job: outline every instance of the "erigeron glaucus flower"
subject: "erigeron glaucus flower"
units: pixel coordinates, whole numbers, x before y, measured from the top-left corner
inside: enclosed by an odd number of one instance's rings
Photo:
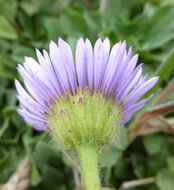
[[[132,50],[131,46],[127,52],[126,47],[126,41],[117,43],[110,49],[110,42],[108,38],[103,41],[100,39],[97,40],[93,49],[89,40],[80,38],[77,43],[76,50],[74,59],[70,46],[59,37],[58,44],[51,42],[49,48],[49,55],[44,49],[42,53],[36,50],[38,61],[36,61],[32,58],[26,56],[23,65],[18,65],[18,70],[24,81],[25,89],[16,79],[15,83],[18,93],[18,98],[20,105],[18,112],[21,116],[37,130],[48,130],[60,145],[67,150],[74,148],[70,144],[78,144],[88,141],[103,145],[113,143],[117,136],[113,134],[117,132],[118,124],[125,124],[130,120],[135,112],[142,108],[151,97],[138,101],[144,94],[156,84],[158,77],[154,77],[146,81],[147,75],[142,76],[142,64],[137,66],[138,55],[132,56]]]

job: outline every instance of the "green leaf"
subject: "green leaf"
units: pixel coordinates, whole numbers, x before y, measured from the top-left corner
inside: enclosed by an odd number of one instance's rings
[[[84,11],[81,7],[77,6],[67,10],[67,13],[72,22],[74,27],[76,28],[72,29],[76,31],[79,33],[79,32],[83,34],[82,35],[83,37],[84,33],[86,33],[86,31],[88,31],[87,25],[86,21],[84,17]]]
[[[155,91],[159,86],[164,79],[170,72],[172,69],[174,65],[174,47],[169,53],[165,61],[162,63],[161,64],[158,68],[154,75],[157,76],[159,76],[159,79],[156,85],[144,95],[141,99],[143,99],[149,97],[149,95],[150,95],[155,92]]]
[[[106,5],[106,8],[103,14],[104,18],[108,19],[109,21],[116,20],[117,17],[121,18],[125,20],[129,16],[132,5],[133,7],[134,1],[124,0],[116,0],[118,1],[113,0],[109,0]]]
[[[167,158],[167,162],[169,169],[170,169],[174,171],[174,157],[169,157]]]
[[[2,125],[0,129],[0,139],[2,137],[4,133],[7,129],[9,124],[9,119],[6,119]]]
[[[15,30],[4,16],[0,15],[0,38],[4,38],[10,40],[16,40],[17,38],[17,34]]]
[[[23,139],[22,139],[24,144],[25,150],[30,158],[32,165],[31,173],[30,178],[30,182],[32,186],[35,186],[39,184],[41,180],[42,177],[41,176],[36,166],[36,164],[33,158],[33,154],[32,151],[33,153],[32,146],[34,142],[35,144],[36,139],[33,138],[30,133],[25,133],[25,135],[23,135]]]
[[[174,186],[174,171],[168,169],[164,169],[160,171],[157,175],[156,179],[156,183],[159,189],[162,190],[173,190]]]
[[[0,66],[0,77],[2,77],[13,80],[16,78],[16,74],[15,73]]]
[[[116,148],[112,147],[111,148],[105,151],[100,155],[99,160],[100,164],[104,167],[104,166],[106,167],[110,167],[116,164],[118,160],[121,156],[122,152]]]
[[[41,1],[22,1],[20,5],[21,7],[28,16],[31,16],[37,13],[39,9],[40,4],[38,3]]]
[[[46,143],[42,141],[38,141],[36,145],[36,147],[34,153],[34,159],[37,165],[41,170],[42,168],[45,163],[57,166],[57,159],[58,161],[61,157],[61,156],[60,152],[59,152],[53,148],[53,145],[51,144]]]
[[[18,114],[16,112],[14,115],[13,113],[12,119],[13,125],[18,129],[21,131],[26,131],[27,130],[27,126],[24,125],[26,125],[23,118]]]
[[[108,167],[103,167],[101,172],[102,174],[102,182],[106,185],[109,186],[107,185],[108,183],[108,182],[111,177],[111,172],[112,168]]]
[[[16,107],[8,106],[4,108],[2,113],[4,118],[10,118],[12,115],[13,117],[13,115],[16,111]]]
[[[117,140],[114,146],[120,150],[123,151],[127,146],[128,141],[127,136],[127,131],[125,127],[126,126],[121,126],[119,130],[119,135]]]
[[[63,16],[59,19],[54,17],[49,17],[45,19],[45,27],[48,35],[48,39],[51,40],[57,41],[58,37],[64,37],[62,36],[67,35],[71,33],[74,29],[73,24],[69,18],[65,16]]]
[[[131,179],[131,178],[133,174],[131,168],[130,159],[128,158],[124,158],[120,159],[116,166],[114,170],[114,176],[117,177],[117,178],[125,181]]]
[[[93,14],[89,14],[88,12],[84,12],[84,18],[86,22],[87,28],[89,30],[87,30],[89,38],[91,38],[91,40],[96,38],[96,34],[100,31],[100,25],[98,21],[98,19],[100,19],[96,13],[95,15],[93,11]]]
[[[16,106],[17,99],[16,95],[17,97],[17,94],[16,89],[10,89],[6,90],[6,97],[7,103],[6,101],[7,106],[12,106],[12,107]]]
[[[154,67],[153,69],[152,65],[148,64],[143,64],[143,73],[144,75],[148,73],[148,76],[151,77],[153,77]],[[151,76],[149,76],[149,75],[150,75]]]
[[[12,58],[15,62],[19,63],[23,63],[24,61],[24,57],[26,56],[34,58],[36,58],[36,56],[34,50],[32,48],[24,46],[20,44],[16,45],[13,46],[13,51]]]
[[[148,20],[147,24],[143,26],[145,26],[146,27],[144,36],[143,41],[143,46],[142,48],[147,50],[152,49],[154,49],[161,46],[165,43],[174,38],[174,22],[172,18],[174,17],[174,6],[164,6],[157,10],[153,16],[145,20]]]
[[[30,182],[32,186],[34,186],[38,185],[41,181],[42,178],[37,168],[36,167],[35,163],[32,161],[32,166],[30,178]]]
[[[0,0],[0,15],[3,15],[7,18],[14,19],[15,15],[16,16],[18,5],[18,1],[14,0],[7,0],[9,1],[4,0]]]
[[[152,154],[158,153],[161,149],[163,143],[163,139],[162,139],[161,135],[153,134],[155,135],[148,135],[143,137],[143,143],[145,148],[147,152],[147,153],[151,155]]]
[[[15,170],[17,166],[18,162],[18,161],[15,150],[14,149],[10,151],[5,154],[0,159],[0,184],[3,183],[5,183],[13,173]]]
[[[116,41],[120,40],[119,39],[116,33],[115,29],[109,27],[104,29],[99,33],[99,37],[102,37],[100,38],[105,39],[106,36],[110,39],[111,43],[111,45],[114,45]]]
[[[158,85],[159,86],[163,80],[171,70],[174,65],[174,47],[169,53],[165,61],[160,65],[155,73],[155,75],[160,77],[158,81],[156,86],[155,87],[156,89]]]
[[[51,185],[53,189],[54,188],[60,185],[64,182],[63,179],[64,179],[64,175],[63,175],[62,171],[59,170],[55,168],[45,164],[43,167],[43,181],[44,185],[48,188],[50,188]]]
[[[133,173],[139,178],[143,178],[144,176],[145,171],[146,167],[146,158],[142,155],[144,154],[137,153],[135,153],[131,155],[131,160],[133,167]]]

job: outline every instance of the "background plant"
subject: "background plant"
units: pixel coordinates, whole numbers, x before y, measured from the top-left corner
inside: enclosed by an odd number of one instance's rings
[[[60,190],[73,189],[75,185],[74,182],[72,169],[60,151],[59,153],[46,133],[39,133],[26,125],[22,119],[15,111],[17,106],[16,91],[14,88],[14,79],[19,77],[16,70],[17,63],[22,63],[24,56],[30,56],[35,57],[34,48],[42,49],[47,48],[50,40],[57,41],[57,37],[62,37],[70,43],[73,49],[78,37],[87,37],[93,42],[100,36],[103,40],[107,35],[110,39],[112,44],[119,40],[127,40],[128,44],[133,45],[133,50],[139,54],[140,58],[139,63],[144,62],[144,73],[149,73],[149,77],[155,74],[161,76],[158,85],[153,90],[155,94],[153,100],[142,110],[147,115],[139,115],[126,126],[121,128],[120,137],[117,144],[101,156],[100,160],[100,164],[104,166],[101,172],[102,176],[102,184],[114,188],[119,188],[123,182],[142,178],[155,177],[155,182],[148,185],[129,188],[129,190],[172,190],[174,183],[174,140],[173,113],[167,114],[161,122],[168,122],[161,126],[157,116],[152,120],[154,105],[158,101],[161,94],[172,79],[173,74],[174,56],[174,2],[171,0],[106,0],[106,4],[103,8],[98,0],[91,1],[67,0],[0,0],[0,184],[5,183],[13,173],[21,159],[27,154],[30,158],[31,162],[31,170],[29,190]],[[139,136],[142,132],[137,125],[137,120],[144,122],[141,126],[148,135],[134,138],[135,135]],[[172,91],[174,84],[171,82],[170,93],[165,97],[165,101],[172,101],[174,98]],[[150,134],[148,126],[153,128],[157,127],[157,133]],[[171,106],[163,105],[167,111],[172,111],[174,107],[170,102]],[[158,115],[165,112],[158,107]],[[147,113],[147,109],[152,109],[148,112]],[[161,105],[162,101],[157,104]]]

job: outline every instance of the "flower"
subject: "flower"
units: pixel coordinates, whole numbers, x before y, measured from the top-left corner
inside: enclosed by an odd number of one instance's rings
[[[42,130],[56,131],[60,122],[63,127],[59,126],[64,132],[60,134],[56,133],[61,139],[67,132],[71,133],[75,125],[84,125],[83,128],[85,128],[87,124],[81,123],[87,115],[86,110],[93,113],[88,117],[97,117],[94,119],[98,122],[109,113],[113,116],[111,122],[115,122],[114,117],[119,117],[117,123],[125,124],[130,120],[135,112],[142,108],[145,104],[152,96],[142,100],[138,101],[142,96],[144,94],[155,85],[158,80],[158,77],[154,77],[146,81],[147,75],[143,76],[142,71],[142,64],[137,66],[138,56],[137,54],[132,57],[132,50],[131,46],[127,52],[126,48],[126,42],[120,42],[115,44],[110,51],[110,42],[107,37],[103,42],[100,38],[96,42],[93,49],[89,39],[84,40],[80,38],[77,43],[75,55],[75,64],[70,46],[60,38],[58,40],[58,45],[52,41],[49,46],[49,55],[44,49],[42,55],[37,49],[36,51],[38,62],[29,57],[25,57],[25,61],[22,65],[18,64],[18,70],[24,81],[26,91],[22,86],[17,79],[15,83],[18,93],[18,98],[20,105],[18,112],[28,123],[32,124],[35,129]],[[65,130],[65,127],[70,125],[66,123],[73,123],[73,117],[71,113],[76,114],[74,117],[79,117],[79,121],[75,119],[74,124]],[[106,113],[105,111],[100,112],[105,104],[97,103],[99,99],[107,103]],[[83,101],[87,102],[83,108],[78,111],[78,107]],[[87,107],[89,100],[95,104],[92,108],[88,106]],[[80,139],[80,137],[73,133],[70,138]],[[78,105],[75,107],[71,106],[66,102],[70,102],[72,106],[76,100]],[[63,115],[66,115],[67,113],[69,120],[62,119]],[[109,121],[109,116],[105,118],[105,120]],[[66,109],[72,109],[68,112]],[[92,127],[93,132],[89,134],[95,133]],[[99,111],[98,115],[94,115]],[[83,130],[81,134],[83,137]],[[80,115],[84,112],[83,116]],[[57,119],[56,123],[53,122]],[[103,128],[102,130],[106,132]]]

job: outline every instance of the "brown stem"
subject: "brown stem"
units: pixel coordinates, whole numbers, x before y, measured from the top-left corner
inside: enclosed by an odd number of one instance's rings
[[[90,0],[85,0],[86,6],[87,4],[88,9],[91,9],[92,8],[92,4]]]
[[[78,170],[74,167],[71,169],[73,170],[73,174],[75,183],[75,186],[78,187],[80,186],[80,180]]]
[[[151,178],[146,178],[138,180],[134,180],[125,182],[120,186],[119,190],[124,190],[128,188],[139,186],[146,185],[147,184],[154,183],[155,182],[155,178],[153,177],[149,177]]]
[[[154,107],[149,110],[148,110],[141,115],[137,118],[137,121],[141,122],[145,120],[149,119],[153,117],[159,116],[159,115],[168,113],[174,110],[174,101],[170,101],[170,102],[165,103]]]
[[[159,105],[165,101],[174,90],[174,79],[172,79],[162,93],[155,104],[156,105],[154,106]]]
[[[30,161],[28,157],[27,157],[23,160],[22,160],[14,174],[11,176],[7,183],[2,186],[1,185],[1,190],[23,190],[27,189],[27,188],[29,184],[29,177],[31,166]]]
[[[102,13],[104,12],[107,4],[107,0],[100,0],[99,12]]]

